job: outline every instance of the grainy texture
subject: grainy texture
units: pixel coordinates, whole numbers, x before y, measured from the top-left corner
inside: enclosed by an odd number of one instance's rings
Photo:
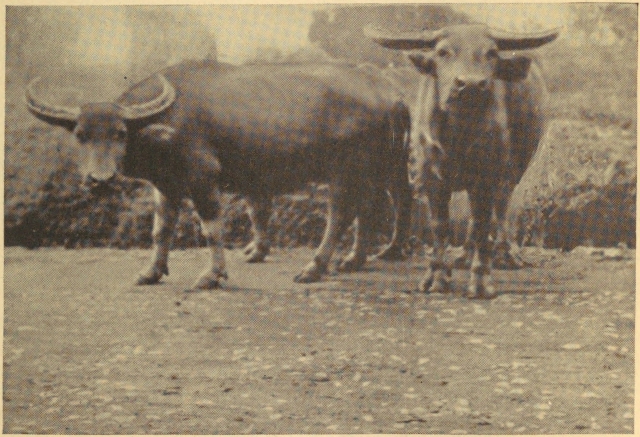
[[[215,38],[192,17],[201,16],[208,8],[126,7],[127,22],[136,30],[132,40],[133,65],[88,67],[72,56],[67,66],[60,57],[78,42],[80,23],[72,19],[78,8],[9,8],[7,12],[7,53],[5,95],[5,232],[7,245],[88,247],[92,246],[147,247],[151,244],[152,205],[149,190],[130,191],[121,203],[118,199],[92,203],[77,186],[78,147],[67,132],[41,124],[29,115],[23,100],[24,88],[31,78],[41,74],[51,86],[41,91],[53,102],[76,105],[80,101],[112,100],[138,80],[183,57],[193,58],[215,57]],[[578,244],[615,245],[622,241],[635,245],[637,86],[637,4],[574,3],[567,7],[571,23],[558,41],[538,49],[550,95],[548,151],[537,171],[528,172],[513,199],[520,243],[570,248]],[[476,21],[480,18],[462,15],[443,5],[343,5],[328,11],[319,10],[314,15],[309,37],[318,45],[276,60],[327,59],[322,49],[340,57],[349,52],[349,61],[398,66],[385,72],[405,90],[407,104],[414,105],[419,75],[402,54],[381,48],[361,34],[361,26],[373,24],[402,29],[436,28],[453,23]],[[324,214],[320,202],[299,202],[290,209],[287,198],[277,203],[271,225],[275,245],[288,246],[318,244],[324,224]],[[240,203],[230,207],[229,242],[244,243],[248,242],[248,220]],[[202,245],[203,240],[191,213],[182,215],[176,240],[177,247]],[[453,199],[454,244],[462,244],[468,207],[464,195]],[[412,234],[429,241],[425,207],[416,208]],[[604,233],[594,218],[606,215],[609,226]],[[621,178],[603,179],[604,174],[616,174],[619,167],[626,167]],[[162,32],[168,22],[180,32]],[[541,172],[553,175],[549,181]]]
[[[427,295],[414,293],[425,259],[414,258],[411,264],[372,262],[366,272],[337,276],[311,286],[292,284],[290,277],[310,255],[310,249],[276,250],[264,265],[247,265],[238,251],[227,252],[232,278],[225,289],[213,292],[183,293],[206,259],[206,249],[175,251],[170,260],[171,276],[158,286],[132,287],[127,282],[147,260],[147,251],[103,249],[74,250],[8,248],[5,253],[4,414],[4,433],[90,434],[381,433],[563,434],[568,433],[628,433],[633,432],[635,252],[616,249],[601,251],[581,247],[568,254],[526,248],[525,254],[537,267],[515,272],[499,271],[494,275],[499,296],[491,301],[468,300],[455,295]],[[457,293],[466,281],[464,272],[453,273]]]

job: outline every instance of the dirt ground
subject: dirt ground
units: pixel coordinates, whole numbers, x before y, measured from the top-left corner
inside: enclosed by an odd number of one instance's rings
[[[466,282],[466,272],[454,272],[455,295],[425,295],[414,291],[426,265],[421,257],[409,263],[371,262],[364,273],[329,276],[325,282],[311,285],[293,284],[292,277],[311,258],[311,249],[275,250],[264,265],[245,265],[239,251],[227,251],[230,279],[226,289],[196,293],[185,293],[207,261],[205,249],[171,252],[170,275],[158,286],[132,287],[132,278],[146,263],[150,251],[101,249],[79,250],[5,248],[3,432],[8,433],[87,434],[430,433],[506,434],[633,433],[634,373],[635,253],[624,259],[577,251],[570,254],[528,248],[524,255],[537,266],[516,272],[493,272],[499,296],[491,301],[468,300],[459,294]]]

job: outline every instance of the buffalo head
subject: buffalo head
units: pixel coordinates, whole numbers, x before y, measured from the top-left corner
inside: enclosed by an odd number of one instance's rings
[[[519,34],[495,30],[483,25],[457,25],[443,28],[436,31],[390,33],[369,27],[365,28],[365,34],[379,44],[387,48],[399,50],[410,50],[408,57],[420,72],[436,79],[437,102],[440,109],[447,112],[453,106],[472,104],[476,107],[485,98],[491,95],[494,79],[509,81],[521,80],[527,77],[531,60],[524,56],[501,57],[500,52],[536,48],[554,40],[558,35],[558,30],[549,31],[533,34]]]
[[[83,156],[81,160],[80,168],[84,176],[91,182],[104,182],[114,178],[119,169],[125,151],[127,139],[130,133],[127,129],[131,122],[140,121],[161,113],[167,109],[174,101],[176,97],[175,88],[161,75],[157,75],[163,89],[158,96],[146,102],[132,105],[123,105],[116,103],[90,103],[75,107],[68,107],[49,104],[37,96],[35,92],[35,86],[39,82],[39,78],[34,79],[26,88],[25,97],[27,106],[30,112],[40,119],[50,124],[62,126],[73,132],[82,149]]]

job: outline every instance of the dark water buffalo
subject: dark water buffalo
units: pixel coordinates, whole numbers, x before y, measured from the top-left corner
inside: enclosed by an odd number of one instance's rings
[[[153,230],[154,252],[150,268],[140,273],[137,284],[156,284],[168,271],[167,262],[170,243],[182,198],[191,198],[200,216],[212,250],[212,262],[193,287],[207,290],[217,287],[227,275],[221,241],[222,225],[219,202],[219,190],[241,193],[250,203],[258,243],[264,230],[272,196],[303,187],[308,182],[328,182],[330,187],[329,213],[324,236],[314,258],[296,277],[297,282],[318,281],[325,272],[339,238],[357,216],[358,223],[353,251],[341,263],[342,270],[359,269],[365,261],[372,213],[382,192],[389,189],[397,200],[396,243],[385,254],[391,257],[401,245],[408,225],[411,198],[407,172],[409,112],[382,77],[371,72],[342,65],[275,65],[236,67],[210,62],[192,62],[174,66],[134,86],[113,103],[92,103],[75,108],[50,105],[37,98],[33,82],[26,90],[28,108],[37,117],[49,123],[63,126],[73,132],[87,154],[80,169],[94,183],[107,183],[119,174],[149,180],[156,188],[156,211]]]
[[[420,163],[416,184],[429,196],[434,240],[434,254],[430,270],[419,287],[422,291],[441,292],[449,287],[451,270],[444,257],[449,235],[449,202],[453,191],[466,190],[469,194],[472,216],[467,245],[468,257],[472,259],[468,295],[490,297],[495,293],[490,278],[492,249],[489,236],[493,209],[497,216],[496,250],[505,252],[502,258],[510,258],[509,252],[513,246],[506,220],[507,209],[512,192],[520,180],[537,148],[543,133],[543,102],[546,91],[538,68],[529,57],[512,53],[506,58],[500,52],[535,48],[554,40],[558,34],[557,30],[535,34],[514,34],[494,30],[482,25],[458,25],[432,31],[392,33],[366,28],[365,33],[382,46],[393,49],[410,50],[409,58],[423,76],[418,99],[417,117],[413,120],[412,141]]]

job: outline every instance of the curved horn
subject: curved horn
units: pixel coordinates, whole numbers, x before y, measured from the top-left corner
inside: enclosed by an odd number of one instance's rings
[[[134,120],[146,118],[160,113],[169,107],[175,101],[176,95],[176,90],[168,81],[164,76],[159,74],[158,78],[162,84],[162,90],[161,94],[152,100],[144,103],[124,106],[125,105],[118,105],[121,110],[121,116],[127,120]]]
[[[29,111],[39,118],[47,122],[55,124],[65,124],[74,123],[77,121],[81,111],[79,107],[69,107],[49,104],[39,99],[34,91],[35,85],[40,81],[40,77],[37,77],[28,84],[25,91],[25,101]]]
[[[363,30],[365,36],[371,39],[384,47],[397,50],[407,50],[429,48],[433,48],[441,37],[442,35],[440,31],[432,31],[404,32],[391,32],[377,28],[370,25]]]
[[[516,33],[492,28],[488,28],[489,37],[495,41],[499,50],[521,50],[537,48],[556,39],[560,32],[561,28],[545,31],[533,33]]]

